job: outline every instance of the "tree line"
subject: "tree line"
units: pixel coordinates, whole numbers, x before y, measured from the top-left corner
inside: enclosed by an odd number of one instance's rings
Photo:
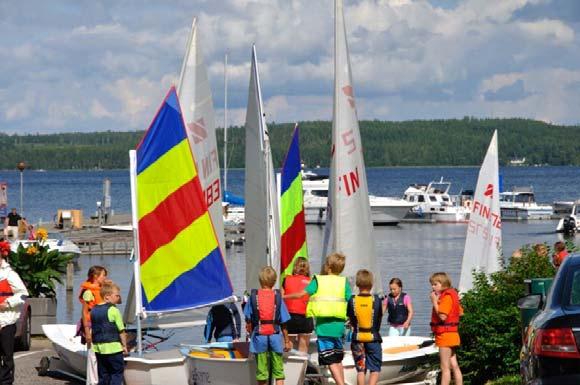
[[[499,151],[500,164],[505,165],[512,159],[525,157],[528,164],[557,165],[580,165],[580,126],[562,126],[526,119],[479,119],[467,117],[461,119],[437,120],[422,120],[398,122],[378,121],[361,121],[360,125],[366,165],[370,167],[393,166],[465,166],[481,164],[494,129],[498,129]],[[0,159],[0,169],[14,169],[19,161],[25,161],[32,169],[128,169],[128,150],[135,148],[143,135],[143,131],[122,132],[108,131],[106,132],[14,135],[0,134],[0,146],[3,155]],[[307,121],[299,123],[300,131],[301,158],[310,167],[328,167],[330,160],[331,136],[331,121]],[[270,123],[269,131],[275,167],[281,167],[295,125],[290,123],[279,124]],[[245,135],[244,128],[235,126],[228,129],[228,168],[244,168]],[[223,131],[220,127],[217,131],[220,164],[223,158]]]

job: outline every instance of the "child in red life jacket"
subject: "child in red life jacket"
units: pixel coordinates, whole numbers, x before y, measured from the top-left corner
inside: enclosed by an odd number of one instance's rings
[[[276,381],[276,385],[283,385],[285,377],[282,357],[282,353],[291,349],[292,344],[288,337],[287,331],[284,324],[289,320],[290,316],[278,290],[273,290],[277,277],[276,271],[270,265],[262,268],[259,274],[260,290],[252,289],[248,304],[244,308],[247,330],[250,335],[250,351],[255,355],[256,363],[256,378],[259,385],[267,384],[270,372]],[[268,369],[271,363],[271,370]]]
[[[120,287],[109,280],[103,284],[100,293],[102,300],[94,306],[90,313],[92,328],[92,333],[93,349],[96,354],[99,383],[103,385],[123,385],[124,359],[123,355],[128,353],[125,328],[120,311],[115,305],[121,303]]]
[[[414,314],[413,306],[412,304],[410,295],[402,291],[403,285],[402,281],[398,278],[392,278],[389,283],[390,292],[384,300],[383,311],[388,311],[388,319],[389,327],[388,336],[411,336],[411,329],[410,324]]]
[[[307,353],[311,334],[314,328],[313,319],[310,317],[306,317],[306,312],[309,296],[305,295],[296,299],[285,299],[284,301],[290,314],[290,320],[287,324],[287,329],[289,334],[296,334],[298,337],[289,337],[295,347],[297,341],[299,351]],[[282,295],[291,294],[298,292],[302,292],[310,282],[310,269],[308,260],[303,257],[297,257],[294,263],[292,274],[284,278],[281,291]]]
[[[460,345],[460,339],[458,331],[459,320],[463,313],[458,294],[456,290],[451,287],[451,281],[448,275],[444,272],[439,272],[433,274],[430,278],[430,282],[433,290],[430,296],[433,307],[431,321],[431,328],[435,336],[435,343],[439,348],[441,375],[441,385],[449,385],[451,380],[451,373],[453,373],[454,385],[463,385],[462,374],[457,359],[456,350]]]
[[[90,312],[94,306],[104,301],[103,300],[100,293],[101,288],[107,277],[107,269],[101,266],[96,265],[89,268],[87,275],[87,280],[81,284],[80,289],[79,299],[82,305],[82,314],[79,329],[77,333],[86,343],[88,348],[90,348],[92,343],[91,332]]]
[[[562,264],[564,260],[569,254],[567,250],[566,251],[566,246],[564,242],[560,241],[559,241],[554,244],[554,251],[553,258],[552,256],[554,266],[557,268]]]
[[[382,339],[380,335],[380,327],[383,314],[381,300],[377,295],[372,295],[371,291],[373,284],[373,274],[369,271],[365,269],[360,269],[356,275],[356,285],[359,290],[359,294],[352,296],[347,305],[347,314],[353,329],[353,335],[351,345],[351,349],[357,373],[357,385],[364,385],[366,372],[370,371],[369,381],[368,384],[373,385],[377,384],[382,363]]]

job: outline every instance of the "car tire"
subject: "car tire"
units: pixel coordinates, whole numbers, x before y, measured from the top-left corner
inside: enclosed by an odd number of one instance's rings
[[[20,351],[29,351],[31,344],[31,316],[29,311],[28,313],[23,326],[22,333],[15,341],[15,350]]]

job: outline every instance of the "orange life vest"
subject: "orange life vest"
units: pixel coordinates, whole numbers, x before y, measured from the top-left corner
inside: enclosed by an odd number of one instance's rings
[[[104,302],[101,297],[100,291],[101,287],[98,283],[93,283],[89,281],[86,281],[81,284],[80,289],[79,299],[81,303],[87,303],[90,310],[96,305],[100,303]],[[93,301],[87,302],[83,299],[83,295],[86,290],[90,290],[93,295]]]
[[[439,334],[447,332],[457,332],[460,318],[462,314],[462,309],[457,291],[453,288],[449,288],[442,291],[439,298],[439,302],[446,296],[450,296],[452,300],[452,308],[445,321],[442,321],[437,314],[434,309],[432,310],[431,323],[430,322],[431,329],[434,334]]]
[[[285,294],[291,294],[303,291],[310,282],[310,278],[306,276],[302,275],[291,275],[284,278],[284,290]],[[297,299],[284,299],[285,303],[289,312],[294,314],[305,315],[309,298],[310,296],[306,295]]]
[[[0,280],[0,303],[5,303],[6,299],[10,297],[14,294],[10,285],[7,279],[3,279],[5,280]]]
[[[252,328],[258,328],[258,335],[272,335],[280,332],[280,314],[281,296],[279,290],[263,289],[253,289],[250,298],[250,306],[252,306]]]

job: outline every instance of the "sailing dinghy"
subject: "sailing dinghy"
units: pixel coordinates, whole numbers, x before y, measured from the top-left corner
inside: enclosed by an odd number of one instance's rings
[[[342,0],[335,0],[335,71],[331,161],[329,193],[323,252],[323,257],[333,252],[340,252],[346,256],[346,265],[343,274],[353,283],[357,270],[364,268],[373,272],[375,279],[373,290],[378,293],[382,293],[381,278],[376,255],[365,167],[350,68],[350,64],[344,19]],[[435,359],[438,352],[431,339],[424,337],[382,337],[383,357],[378,384],[389,384],[407,381],[424,381],[429,371],[431,360]],[[351,352],[346,350],[343,362],[346,384],[353,385],[357,384],[355,364]],[[310,356],[310,364],[322,377],[322,383],[332,383],[332,378],[328,369],[319,367],[317,353],[313,352]]]

